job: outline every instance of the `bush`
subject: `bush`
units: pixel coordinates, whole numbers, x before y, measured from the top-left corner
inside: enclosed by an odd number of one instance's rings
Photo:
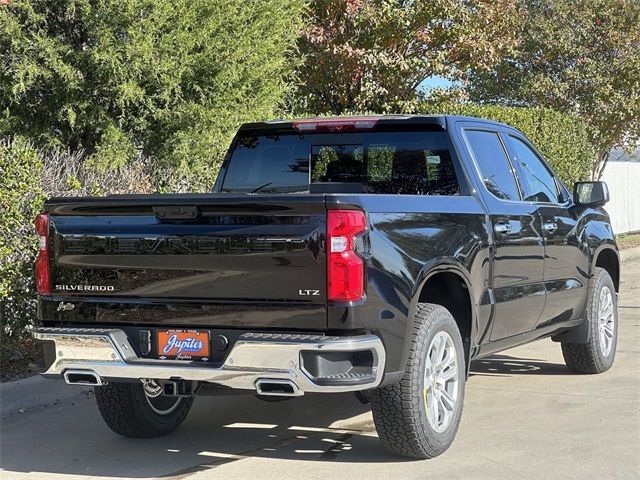
[[[37,242],[34,232],[33,222],[45,198],[55,196],[78,196],[129,193],[186,192],[196,190],[211,190],[210,180],[193,174],[178,174],[171,167],[158,167],[156,163],[139,155],[125,165],[106,170],[100,170],[93,167],[82,152],[70,152],[54,148],[36,148],[32,143],[21,137],[7,138],[0,141],[0,230],[0,364],[3,370],[14,370],[7,359],[22,355],[23,348],[32,344],[25,338],[36,321],[35,285],[33,267],[37,250]]]
[[[178,193],[210,191],[212,186],[209,176],[201,177],[196,174],[170,167],[160,166],[150,159],[138,154],[126,165],[105,170],[97,167],[81,152],[71,152],[53,148],[43,148],[38,151],[42,164],[42,172],[40,176],[40,186],[46,197],[59,196],[89,196],[113,194],[138,194],[171,192]]]
[[[82,0],[14,0],[0,9],[0,136],[26,135],[39,147],[54,145],[75,151],[84,150],[96,165],[104,169],[128,164],[140,153],[166,166],[180,167],[213,181],[224,150],[239,124],[272,116],[290,88],[290,77],[297,62],[292,54],[302,23],[303,0],[109,0],[97,2]]]
[[[42,166],[37,150],[23,138],[17,138],[11,142],[7,141],[0,142],[0,206],[2,213],[0,221],[0,356],[2,360],[6,359],[10,342],[14,338],[23,335],[35,318],[35,287],[33,267],[37,245],[37,240],[33,233],[33,221],[43,201],[43,193],[38,185]]]
[[[445,102],[441,103],[426,101],[417,105],[415,113],[432,114],[447,114],[479,117],[498,121],[509,125],[523,132],[545,157],[565,184],[571,189],[574,182],[590,178],[591,166],[596,155],[595,151],[589,140],[589,127],[583,120],[576,116],[544,108],[504,107],[496,105],[483,105]]]

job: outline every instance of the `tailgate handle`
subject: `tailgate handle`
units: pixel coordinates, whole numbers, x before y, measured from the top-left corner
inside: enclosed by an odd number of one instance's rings
[[[154,206],[152,209],[156,217],[160,220],[192,220],[198,218],[199,214],[198,208],[195,206]]]

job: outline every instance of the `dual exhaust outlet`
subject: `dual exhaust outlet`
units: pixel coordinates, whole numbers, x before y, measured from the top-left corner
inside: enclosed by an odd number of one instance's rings
[[[106,383],[102,379],[97,373],[91,370],[65,370],[63,376],[66,383],[70,385],[91,386],[100,386]]]
[[[300,396],[304,394],[293,381],[285,379],[258,379],[255,384],[257,394],[265,396],[289,396],[291,397]]]
[[[257,395],[270,396],[288,396],[293,397],[303,395],[303,393],[293,381],[285,379],[258,379],[255,383],[255,387]],[[63,376],[66,383],[70,385],[87,386],[101,386],[107,383],[95,371],[91,370],[69,369],[64,372]]]

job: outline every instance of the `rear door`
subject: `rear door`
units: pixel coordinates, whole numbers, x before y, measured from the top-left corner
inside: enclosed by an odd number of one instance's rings
[[[510,161],[498,127],[492,128],[485,125],[463,124],[463,136],[472,157],[481,183],[478,188],[489,210],[493,237],[493,260],[492,291],[494,299],[493,325],[490,336],[491,341],[502,339],[532,330],[538,321],[545,303],[543,276],[544,252],[540,218],[536,207],[522,201],[521,189]]]
[[[513,163],[518,170],[525,192],[525,200],[534,203],[540,215],[545,243],[544,279],[547,298],[545,307],[538,326],[579,318],[587,292],[589,270],[586,256],[580,247],[581,243],[577,237],[578,233],[577,216],[573,210],[573,205],[569,194],[541,156],[525,138],[517,133],[511,132],[506,136]]]

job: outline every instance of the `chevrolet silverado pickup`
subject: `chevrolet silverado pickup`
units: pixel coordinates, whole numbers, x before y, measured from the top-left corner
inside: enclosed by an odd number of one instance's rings
[[[569,370],[581,373],[601,373],[612,367],[617,343],[617,294],[620,276],[619,257],[608,215],[602,207],[610,197],[603,182],[579,182],[569,191],[524,134],[506,125],[468,116],[399,116],[335,117],[244,124],[239,130],[222,165],[212,193],[171,195],[111,195],[103,197],[49,199],[35,222],[40,244],[36,264],[40,324],[33,331],[45,348],[44,376],[63,378],[68,384],[94,387],[99,410],[111,430],[128,437],[151,437],[171,433],[182,423],[197,395],[248,392],[268,401],[316,393],[355,392],[364,402],[369,400],[380,441],[395,454],[428,459],[446,451],[457,433],[471,360],[544,337],[559,342]]]

